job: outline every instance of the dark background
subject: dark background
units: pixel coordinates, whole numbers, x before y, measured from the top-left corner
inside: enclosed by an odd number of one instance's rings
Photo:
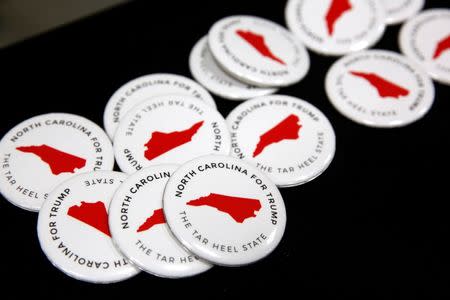
[[[0,284],[1,295],[31,293],[33,297],[84,297],[119,296],[136,297],[173,296],[264,295],[280,296],[291,291],[295,297],[306,299],[319,298],[395,298],[399,297],[435,299],[449,297],[450,265],[448,192],[450,87],[435,83],[436,99],[431,111],[421,120],[404,128],[392,129],[373,129],[356,124],[339,114],[328,101],[323,87],[325,74],[335,59],[311,54],[311,70],[303,81],[291,87],[280,89],[280,93],[296,96],[311,102],[327,115],[334,127],[337,137],[337,150],[335,158],[328,170],[314,181],[298,187],[281,190],[287,207],[288,219],[287,230],[279,247],[266,259],[250,266],[235,268],[216,267],[204,274],[193,278],[177,280],[161,279],[144,273],[124,282],[105,286],[85,283],[70,278],[52,266],[40,249],[36,232],[37,214],[21,210],[0,198],[0,268],[3,280]],[[114,91],[127,81],[144,74],[166,72],[189,76],[188,59],[191,48],[208,30],[215,21],[228,15],[241,14],[257,15],[284,24],[285,1],[256,1],[231,0],[227,1],[136,1],[83,20],[0,51],[1,100],[0,137],[18,123],[32,116],[49,112],[68,112],[85,116],[101,126],[104,107]],[[374,47],[399,51],[397,41],[399,26],[388,27],[383,39]],[[219,109],[225,117],[237,103],[215,97]],[[445,6],[446,1],[427,1],[427,7]]]

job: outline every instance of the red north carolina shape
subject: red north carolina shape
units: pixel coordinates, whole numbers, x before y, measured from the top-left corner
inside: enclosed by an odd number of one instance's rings
[[[259,211],[261,207],[260,201],[256,199],[244,198],[211,193],[207,196],[192,200],[186,203],[187,205],[194,206],[209,206],[217,209],[231,216],[235,221],[239,223],[243,223],[247,218],[256,217],[255,211]]]
[[[441,56],[443,52],[449,49],[450,49],[450,35],[447,36],[447,37],[439,41],[436,47],[433,57],[433,59],[437,59]]]
[[[352,9],[352,5],[350,4],[349,0],[332,0],[332,2],[325,17],[329,36],[332,36],[334,32],[334,27],[336,22],[341,18],[344,13]]]
[[[294,140],[299,138],[299,130],[303,126],[299,124],[299,118],[297,115],[291,114],[276,125],[271,129],[261,135],[258,143],[253,153],[253,157],[257,156],[267,147],[272,144],[277,143],[283,140]]]
[[[409,95],[409,91],[406,89],[390,81],[389,81],[374,73],[367,73],[356,71],[350,71],[351,74],[364,79],[372,85],[373,87],[377,89],[379,96],[384,98],[387,97],[399,98],[400,97]]]
[[[274,55],[270,49],[266,44],[264,36],[261,35],[253,32],[249,30],[246,31],[242,30],[236,30],[236,34],[246,41],[263,56],[266,57],[283,65],[285,65],[285,62],[278,57]]]
[[[161,209],[154,210],[151,216],[148,218],[146,220],[137,230],[137,232],[140,232],[148,230],[152,227],[158,224],[162,224],[166,223],[165,217],[163,211],[162,207]]]
[[[147,149],[144,154],[144,155],[149,161],[173,149],[191,141],[193,137],[204,123],[204,121],[199,121],[201,122],[196,123],[189,128],[183,131],[178,131],[167,133],[160,132],[156,131],[151,134],[150,140],[144,145]]]
[[[65,172],[74,173],[76,169],[80,169],[84,167],[86,163],[86,160],[82,158],[73,155],[56,149],[51,147],[44,144],[39,146],[25,146],[17,147],[16,149],[22,152],[35,154],[37,156],[43,161],[49,165],[51,171],[54,175],[58,175]]]
[[[74,205],[69,208],[67,214],[72,217],[100,231],[108,236],[111,236],[109,229],[108,222],[108,216],[107,211],[103,202],[99,201],[94,203],[89,203],[82,201],[80,206]]]

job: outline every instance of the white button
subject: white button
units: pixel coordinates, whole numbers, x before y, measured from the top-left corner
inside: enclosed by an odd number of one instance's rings
[[[210,91],[215,94],[223,98],[230,100],[245,100],[259,96],[275,93],[278,90],[274,88],[263,88],[247,84],[237,80],[229,75],[224,71],[220,67],[212,56],[207,41],[207,37],[204,37],[197,42],[191,52],[189,62],[191,72],[194,78]]]
[[[386,22],[388,24],[397,24],[402,22],[412,17],[416,14],[424,7],[425,1],[423,0],[380,0],[385,10]]]
[[[151,74],[131,80],[118,89],[110,98],[105,108],[104,115],[104,123],[105,129],[110,138],[113,138],[116,130],[120,122],[126,114],[135,106],[139,104],[143,101],[156,96],[161,96],[171,94],[189,95],[206,103],[215,109],[216,105],[212,97],[202,86],[190,79],[182,76],[171,74]]]
[[[229,156],[209,155],[192,160],[179,168],[170,178],[165,190],[163,203],[166,219],[170,228],[179,241],[192,252],[204,259],[218,265],[233,266],[243,265],[255,262],[269,255],[278,245],[283,235],[286,224],[286,213],[283,200],[276,186],[262,172],[240,160]]]
[[[276,23],[253,16],[230,16],[216,22],[209,31],[208,41],[211,52],[216,60],[222,68],[240,80],[250,84],[265,87],[287,86],[300,81],[307,73],[309,69],[309,56],[301,42],[290,32]]]
[[[201,155],[212,154],[229,154],[230,148],[230,138],[224,118],[216,110],[190,96],[172,95],[158,97],[147,100],[132,109],[123,120],[117,130],[114,141],[114,149],[117,162],[121,170],[127,173],[133,173],[148,166],[167,163],[172,164],[181,164]]]
[[[315,52],[326,55],[333,55],[337,56],[364,49],[372,46],[381,38],[385,29],[385,20],[384,9],[378,0],[327,0],[323,1],[311,0],[289,0],[287,4],[285,12],[286,22],[289,29],[304,42],[307,47]]]
[[[227,122],[231,135],[232,155],[250,163],[262,171],[276,184],[280,187],[287,187],[302,184],[319,176],[329,165],[334,157],[335,149],[335,135],[332,127],[326,116],[315,107],[307,102],[294,97],[279,95],[271,95],[257,98],[247,101],[236,107],[227,117]]]
[[[408,57],[421,65],[433,79],[443,84],[450,85],[450,9],[431,9],[423,12],[406,23],[402,27],[399,38],[401,51]]]
[[[192,276],[209,270],[212,266],[185,250],[172,235],[166,223],[163,211],[162,201],[164,189],[169,178],[178,167],[177,165],[159,165],[144,169],[130,176],[119,188],[115,194],[109,209],[109,224],[114,243],[126,257],[142,270],[158,276],[173,278]]]
[[[395,127],[407,125],[423,117],[431,107],[434,99],[434,87],[431,80],[419,66],[405,57],[394,52],[381,50],[369,50],[346,56],[334,63],[326,77],[326,92],[331,102],[339,112],[355,122],[374,127]]]
[[[126,179],[126,175],[122,173],[109,171],[100,171],[81,174],[61,183],[49,196],[39,214],[37,229],[39,241],[43,251],[53,265],[68,275],[79,280],[95,283],[109,283],[121,281],[136,275],[140,270],[131,264],[117,251],[112,242],[108,224],[108,217],[107,210],[114,193],[121,183]]]
[[[76,174],[98,170],[112,170],[114,163],[114,157],[111,143],[103,130],[94,123],[83,117],[75,115],[62,113],[51,113],[33,117],[18,124],[7,133],[0,142],[0,156],[3,164],[2,175],[0,179],[0,190],[3,196],[13,204],[27,210],[38,211],[50,192],[60,183],[68,179]]]

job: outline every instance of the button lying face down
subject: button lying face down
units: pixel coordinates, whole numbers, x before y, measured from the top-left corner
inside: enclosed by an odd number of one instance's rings
[[[309,56],[301,42],[290,32],[276,23],[256,17],[248,16],[232,16],[220,20],[213,25],[208,34],[208,41],[211,52],[216,60],[223,69],[241,81],[254,85],[265,87],[285,86],[293,84],[301,80],[306,74],[309,68]]]
[[[267,174],[272,181],[280,187],[287,187],[301,184],[313,179],[322,173],[329,165],[334,157],[335,149],[335,134],[329,121],[319,110],[312,105],[302,100],[293,97],[280,95],[273,95],[253,99],[239,105],[227,116],[227,121],[231,135],[232,155],[248,162]]]
[[[273,251],[281,240],[285,229],[286,221],[286,213],[283,200],[277,188],[262,172],[242,161],[228,156],[210,155],[192,160],[179,168],[170,178],[165,190],[163,204],[166,219],[170,228],[179,241],[192,252],[204,259],[218,265],[233,266],[249,264],[261,259]]]
[[[326,0],[322,1],[312,0],[289,0],[286,7],[285,15],[288,28],[305,43],[306,46],[315,52],[326,55],[342,55],[367,48],[376,43],[381,37],[385,29],[385,22],[384,9],[378,0]]]
[[[402,22],[413,16],[419,12],[423,8],[425,1],[423,0],[380,0],[385,10],[386,22],[388,24],[397,24]]]
[[[130,111],[120,124],[115,137],[114,148],[117,162],[121,170],[127,173],[133,173],[147,166],[168,163],[181,164],[201,155],[212,154],[228,154],[230,150],[230,139],[227,127],[224,119],[218,112],[205,104],[189,96],[172,95],[158,97],[145,101]]]
[[[62,183],[50,194],[48,199],[44,204],[39,214],[37,229],[39,241],[43,251],[52,264],[71,277],[84,281],[96,283],[110,283],[124,280],[137,274],[139,270],[128,262],[114,247],[108,225],[108,218],[107,209],[115,191],[126,178],[125,174],[117,172],[101,171],[81,174]]]
[[[114,163],[114,157],[111,143],[102,129],[94,123],[80,116],[62,113],[53,113],[36,116],[24,121],[13,128],[0,140],[0,154],[3,164],[0,180],[0,190],[3,196],[13,204],[27,210],[38,211],[50,192],[60,183],[77,174],[97,170],[112,170]]]
[[[192,276],[209,270],[212,266],[186,251],[173,237],[165,221],[162,206],[163,191],[169,178],[179,166],[173,165],[159,165],[144,169],[130,176],[118,189],[109,208],[109,225],[114,242],[123,254],[137,266],[143,270],[158,276],[173,278]]]
[[[447,85],[450,85],[450,9],[432,9],[423,12],[406,23],[401,29],[399,38],[401,51],[408,57],[421,65],[433,79]]]
[[[430,79],[421,68],[405,57],[394,52],[378,50],[372,50],[353,54],[340,59],[330,69],[326,77],[326,92],[331,102],[339,112],[354,121],[368,126],[379,127],[395,127],[407,125],[423,117],[431,107],[434,99],[434,87]]]
[[[171,74],[151,74],[134,79],[125,84],[121,87],[112,95],[107,104],[104,113],[104,123],[105,129],[110,138],[112,139],[120,122],[126,114],[135,106],[143,101],[156,96],[161,96],[171,94],[189,95],[198,99],[209,105],[215,109],[216,105],[213,98],[202,86],[190,79],[182,76]]]
[[[189,62],[191,72],[194,78],[210,91],[215,94],[226,99],[233,100],[245,100],[259,96],[271,94],[277,91],[277,89],[271,88],[262,88],[246,84],[232,77],[223,71],[212,56],[210,52],[207,40],[207,37],[203,37],[194,47],[191,52]]]

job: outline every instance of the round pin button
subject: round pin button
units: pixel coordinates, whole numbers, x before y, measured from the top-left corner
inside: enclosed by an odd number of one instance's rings
[[[162,201],[164,189],[169,178],[179,166],[173,165],[159,165],[144,169],[130,176],[120,187],[115,194],[109,209],[109,224],[114,243],[128,259],[141,269],[154,275],[171,278],[178,278],[196,275],[209,270],[212,266],[187,251],[175,240],[166,223],[163,211]]]
[[[224,119],[218,112],[202,102],[190,96],[176,95],[155,97],[145,101],[131,110],[123,120],[117,130],[114,143],[114,149],[117,162],[121,170],[127,173],[133,173],[151,165],[166,164],[181,164],[196,157],[208,154],[229,154],[230,148],[230,139],[228,130]]]
[[[434,98],[434,87],[431,80],[419,66],[405,57],[394,52],[379,50],[371,50],[357,53],[341,58],[329,69],[325,82],[327,95],[331,102],[339,112],[355,122],[374,127],[395,127],[407,125],[423,117],[431,108]]]
[[[416,14],[423,8],[425,1],[423,0],[381,0],[383,6],[385,10],[386,24],[397,24],[402,22],[412,17]]]
[[[319,176],[329,165],[334,157],[335,149],[335,136],[332,126],[324,114],[315,107],[307,102],[294,97],[281,95],[272,95],[257,98],[244,102],[235,108],[228,116],[226,120],[231,134],[232,155],[248,162],[264,173],[279,187],[288,187],[302,184]]]
[[[285,14],[286,22],[289,29],[310,49],[321,54],[338,56],[368,48],[375,44],[382,36],[385,29],[385,20],[384,9],[378,0],[327,0],[323,1],[311,0],[289,0],[286,7]]]
[[[111,143],[103,130],[93,122],[81,116],[63,113],[51,113],[33,117],[18,124],[7,133],[0,142],[0,156],[2,160],[2,174],[0,178],[0,192],[8,201],[17,206],[30,211],[38,211],[50,192],[60,183],[79,173],[101,170],[112,170],[114,163],[114,157]]]
[[[213,57],[208,47],[207,37],[204,37],[197,42],[191,52],[189,62],[191,72],[194,78],[213,93],[223,98],[230,100],[245,100],[256,97],[274,93],[278,90],[274,88],[263,88],[246,84],[232,77],[222,70]]]
[[[189,95],[206,103],[215,109],[216,105],[213,98],[204,88],[194,81],[186,77],[172,74],[152,74],[137,78],[128,82],[118,89],[110,98],[105,108],[104,115],[104,126],[106,131],[110,138],[113,138],[116,130],[123,117],[135,106],[143,101],[153,97],[171,94]]]
[[[40,244],[43,251],[52,264],[66,274],[79,280],[95,283],[110,283],[125,280],[137,274],[139,270],[131,264],[114,247],[108,225],[108,216],[107,209],[116,190],[126,178],[126,174],[109,171],[100,171],[81,174],[64,182],[54,189],[40,211],[38,219],[37,231]]]
[[[170,229],[179,241],[192,252],[202,258],[215,264],[227,266],[234,266],[243,265],[255,262],[269,255],[279,243],[283,235],[286,224],[286,213],[284,203],[281,195],[277,188],[262,172],[241,160],[229,156],[209,155],[194,159],[179,168],[170,178],[164,193],[163,204],[165,216]]]
[[[240,80],[249,84],[265,87],[287,86],[300,81],[308,72],[310,63],[308,53],[300,41],[290,32],[278,24],[261,18],[250,16],[230,16],[216,22],[209,31],[208,42],[212,55],[223,69]]]
[[[401,51],[409,58],[420,64],[428,73],[433,79],[443,84],[450,85],[450,9],[431,9],[423,12],[403,25],[399,37]]]

